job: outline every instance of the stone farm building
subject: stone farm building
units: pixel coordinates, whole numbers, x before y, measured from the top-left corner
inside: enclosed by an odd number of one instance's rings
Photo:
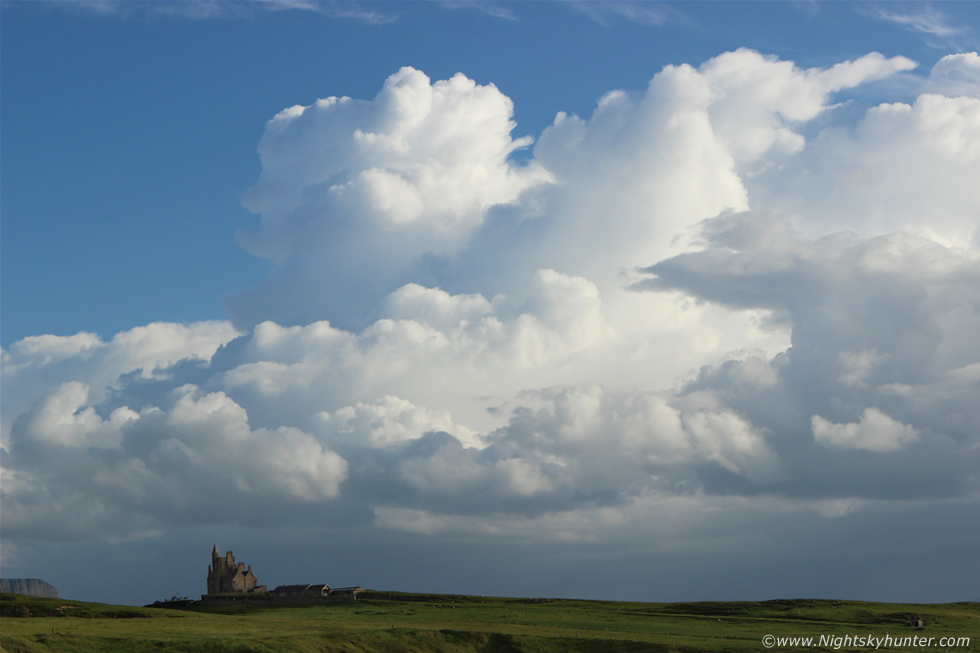
[[[278,596],[292,598],[302,598],[325,597],[330,595],[331,588],[325,584],[296,584],[294,585],[281,585],[275,588],[274,593]]]
[[[333,598],[348,597],[352,598],[358,593],[364,590],[360,587],[332,588],[325,584],[298,584],[294,585],[282,585],[275,588],[273,592],[277,597],[288,598]]]

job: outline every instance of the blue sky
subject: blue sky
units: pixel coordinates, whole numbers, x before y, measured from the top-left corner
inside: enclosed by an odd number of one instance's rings
[[[66,596],[136,603],[204,589],[195,574],[160,570],[142,588],[94,578],[126,578],[148,549],[182,569],[201,565],[215,540],[255,566],[261,582],[308,580],[394,589],[661,600],[814,596],[884,600],[976,600],[977,576],[962,571],[977,546],[980,350],[976,345],[980,150],[980,7],[975,3],[726,2],[190,3],[132,2],[2,4],[2,131],[3,575],[46,578]],[[911,559],[947,560],[920,568],[930,590],[894,581]],[[958,535],[944,541],[904,531],[912,519]],[[311,562],[324,539],[336,543],[328,561]],[[291,534],[289,562],[283,560],[281,533]],[[50,560],[85,560],[90,572]]]

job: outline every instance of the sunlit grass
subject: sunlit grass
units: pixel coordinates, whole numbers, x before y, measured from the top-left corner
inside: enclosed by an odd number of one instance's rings
[[[544,600],[371,592],[354,602],[303,606],[191,605],[186,609],[134,608],[0,594],[0,646],[6,651],[336,651],[368,653],[424,651],[442,652],[575,651],[764,651],[760,641],[764,634],[784,636],[923,634],[939,636],[964,635],[974,638],[972,651],[980,645],[980,603],[914,605],[835,601],[708,602],[671,604],[564,600]],[[917,630],[908,625],[912,616],[925,620],[925,629]]]

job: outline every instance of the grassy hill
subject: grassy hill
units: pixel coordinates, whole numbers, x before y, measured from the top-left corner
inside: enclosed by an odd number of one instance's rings
[[[196,652],[305,652],[388,653],[432,652],[439,653],[611,653],[725,651],[764,651],[762,636],[815,638],[812,646],[776,646],[768,650],[874,650],[872,646],[844,646],[827,639],[821,647],[819,636],[964,637],[972,638],[970,646],[945,646],[950,652],[980,650],[980,603],[929,605],[886,604],[848,601],[788,600],[757,602],[648,603],[511,598],[366,592],[355,602],[296,607],[227,605],[205,607],[192,602],[181,609],[139,608],[0,594],[0,650],[13,652],[68,651],[103,652],[177,651]],[[876,650],[909,652],[921,647],[882,645]],[[922,618],[925,628],[911,628],[909,620]],[[937,643],[924,650],[940,650]]]

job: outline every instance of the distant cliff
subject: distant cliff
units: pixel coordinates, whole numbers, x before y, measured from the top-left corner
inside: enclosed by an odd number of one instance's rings
[[[0,581],[0,593],[17,593],[37,597],[54,598],[58,598],[58,593],[55,587],[44,581],[39,579],[14,579],[2,578]]]

